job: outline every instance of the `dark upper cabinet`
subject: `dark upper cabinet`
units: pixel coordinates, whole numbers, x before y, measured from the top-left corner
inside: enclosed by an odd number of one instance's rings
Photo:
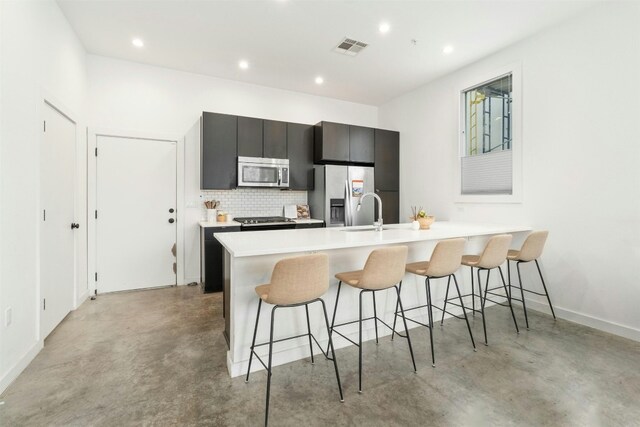
[[[376,194],[381,198],[382,202],[382,208],[383,222],[386,224],[395,224],[400,223],[399,216],[399,191],[377,191],[376,189]],[[375,204],[375,211],[376,221],[378,218],[378,203],[376,199]]]
[[[375,170],[374,175],[376,191],[399,191],[399,133],[394,131],[375,129]],[[385,207],[383,202],[383,208]]]
[[[263,120],[263,157],[268,158],[287,158],[287,123],[278,121],[268,120]]]
[[[373,164],[375,152],[374,145],[374,129],[360,126],[349,126],[349,160],[353,163],[358,163]]]
[[[237,144],[238,156],[253,157],[263,157],[263,120],[261,119],[246,117],[238,117]]]
[[[313,152],[314,136],[314,126],[310,125],[291,123],[287,123],[287,149],[290,166],[290,189],[295,190],[312,190],[314,185],[313,176],[313,170],[314,156]]]
[[[237,187],[237,128],[238,120],[237,116],[204,112],[202,118],[201,147],[201,189],[232,189]]]
[[[315,126],[314,157],[316,163],[323,163],[340,162],[345,163],[349,162],[349,125],[329,122],[320,122]]]

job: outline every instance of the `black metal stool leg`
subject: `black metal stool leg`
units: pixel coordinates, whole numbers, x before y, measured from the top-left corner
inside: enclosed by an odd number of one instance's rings
[[[331,338],[333,332],[337,310],[340,293],[341,289],[342,281],[339,281],[336,298],[333,315],[332,314],[332,319],[331,326],[329,332],[329,337]],[[327,348],[326,354],[328,354],[329,348]]]
[[[524,292],[522,284],[521,274],[519,266],[520,266],[520,262],[516,262],[517,271],[518,275],[520,291],[521,295],[524,314],[525,316],[526,328],[528,331],[529,327],[528,318],[526,305]]]
[[[359,352],[359,385],[358,392],[362,394],[362,295],[364,291],[361,291],[359,295],[359,338],[358,342]]]
[[[263,299],[259,298],[259,303],[257,311],[256,323],[255,324],[253,337],[251,347],[251,351],[250,356],[245,382],[248,382],[249,378],[253,355],[255,344],[256,337],[257,333],[258,325],[260,314],[262,300]]]
[[[399,287],[395,287],[397,292],[398,304],[399,305],[405,329],[406,337],[407,338],[414,371],[417,372],[417,368],[415,362],[415,360],[409,333],[409,328],[408,328],[401,300],[400,291]],[[401,287],[401,281],[400,284]]]
[[[429,325],[430,343],[431,347],[432,361],[432,366],[435,367],[435,356],[433,336],[433,323],[432,304],[431,300],[430,281],[428,277],[425,279],[428,309]]]
[[[475,317],[475,291],[474,282],[473,267],[470,267],[471,273],[471,286],[472,306],[472,316]]]
[[[329,326],[329,322],[325,304],[321,298],[320,300],[321,304],[322,304],[325,322],[329,336],[329,347],[331,351],[337,381],[340,395],[340,401],[344,403],[344,398],[341,383],[337,362],[334,348],[330,332]]]
[[[453,274],[454,282],[459,299],[460,303],[468,329],[469,334],[471,339],[474,350],[475,352],[476,348],[475,343],[466,312],[458,284],[455,274]]]
[[[376,340],[376,344],[380,343],[379,342],[378,339],[378,323],[377,314],[376,303],[375,292],[372,292],[374,318],[375,332]]]
[[[535,261],[537,269],[539,273],[542,283],[545,292],[549,305],[551,311],[553,316],[554,320],[556,320],[556,317],[553,308],[548,291],[542,275],[542,274],[537,258]]]
[[[311,364],[314,364],[314,357],[312,341],[309,316],[308,304],[305,304],[306,320],[307,320],[308,334],[309,343],[311,359]]]
[[[506,283],[500,266],[498,268],[500,274],[504,289],[507,294],[507,299],[512,316],[517,333],[519,334],[519,330],[516,319],[514,311],[511,303],[511,299],[508,293]]]
[[[394,337],[396,333],[395,330],[398,312],[399,304],[398,299],[396,305],[396,306],[394,314],[394,319],[392,331],[391,339],[393,342]],[[402,280],[399,284],[399,290],[401,293],[402,282]]]
[[[445,297],[444,302],[443,310],[442,311],[441,326],[443,325],[445,314],[447,303],[449,290],[450,286],[451,276],[449,276],[448,279]]]
[[[485,345],[488,346],[487,333],[486,325],[484,308],[485,304],[485,300],[482,297],[482,292],[480,274],[480,270],[478,267],[477,272],[477,277],[479,293],[481,308],[481,310],[483,326],[485,341]],[[487,273],[487,283],[488,285],[489,272],[488,270]]]
[[[507,267],[508,273],[507,277],[508,285],[508,293],[511,297],[512,293],[512,288],[510,270],[510,261],[511,260],[507,259]],[[521,286],[521,283],[520,284]],[[522,286],[521,287],[522,289]],[[528,326],[527,327],[528,329]]]
[[[266,403],[265,420],[265,427],[268,425],[269,410],[270,394],[272,363],[273,338],[274,332],[274,325],[275,311],[278,307],[277,305],[272,309],[271,318],[270,332],[269,351],[267,377]]]

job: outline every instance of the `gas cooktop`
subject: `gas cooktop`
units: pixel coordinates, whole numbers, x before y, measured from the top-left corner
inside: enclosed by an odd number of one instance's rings
[[[266,216],[262,217],[237,217],[233,219],[243,225],[264,224],[289,223],[296,223],[292,219],[284,217],[278,216]]]

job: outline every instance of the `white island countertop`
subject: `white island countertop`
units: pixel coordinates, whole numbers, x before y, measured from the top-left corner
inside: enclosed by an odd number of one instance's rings
[[[216,233],[215,237],[233,257],[245,257],[276,254],[292,253],[395,244],[462,237],[479,236],[530,231],[532,227],[524,226],[517,226],[440,221],[433,224],[429,230],[412,230],[409,224],[397,224],[385,225],[385,229],[380,232],[373,230],[371,226],[304,229],[227,233]]]

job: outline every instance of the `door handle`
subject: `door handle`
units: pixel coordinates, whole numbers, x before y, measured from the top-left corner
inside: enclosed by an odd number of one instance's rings
[[[169,211],[169,213],[174,213],[174,209],[172,208],[170,208]]]
[[[79,224],[75,223],[72,223],[71,226],[72,231],[73,229],[77,229],[79,228]]]
[[[176,221],[172,218],[171,218],[167,221],[170,223],[174,223]]]

